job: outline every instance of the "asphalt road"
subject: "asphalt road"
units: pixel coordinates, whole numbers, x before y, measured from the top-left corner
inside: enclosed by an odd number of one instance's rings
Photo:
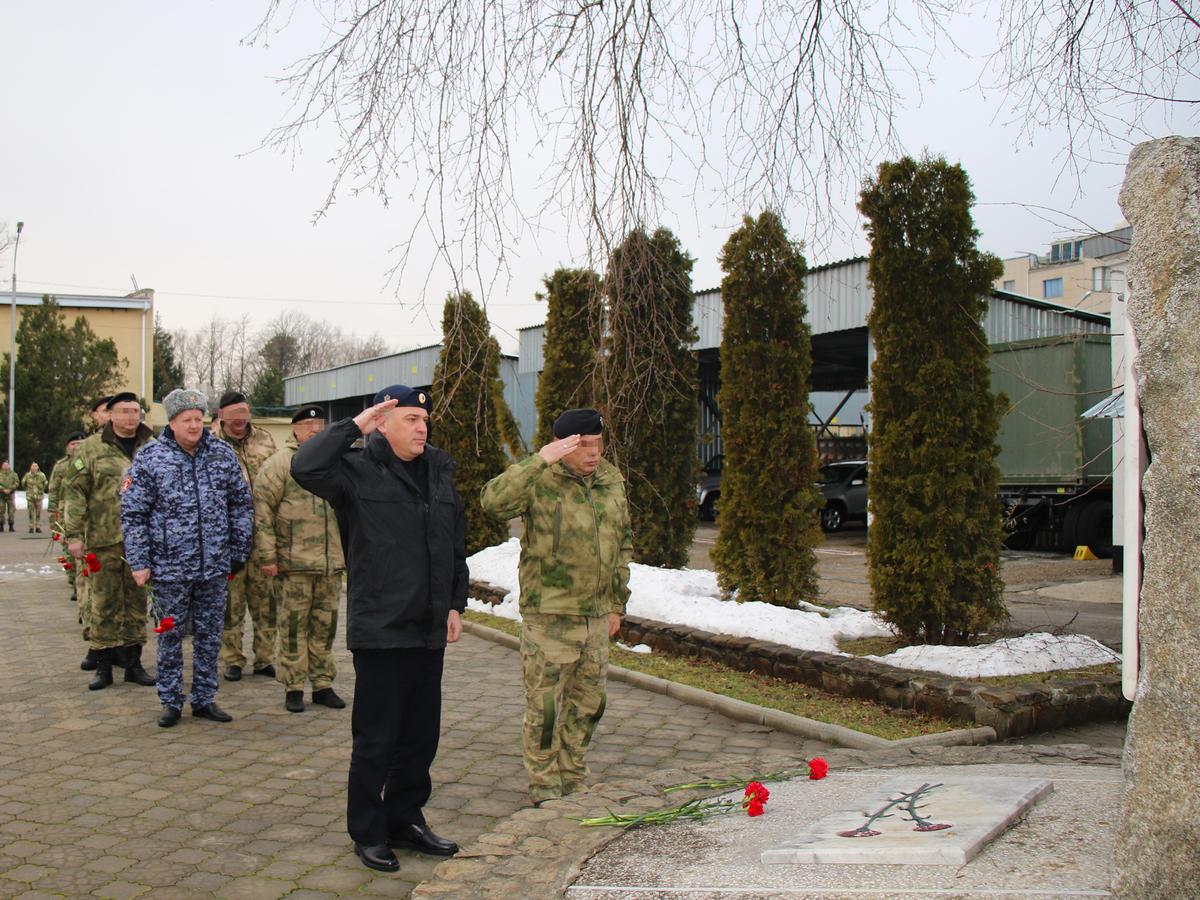
[[[1084,633],[1119,651],[1121,647],[1121,576],[1113,574],[1110,560],[1080,561],[1058,554],[1005,551],[1002,557],[1001,572],[1006,584],[1005,600],[1011,616],[1010,628],[1015,632],[1058,630],[1067,633]],[[871,608],[866,563],[867,532],[864,526],[850,525],[840,532],[828,536],[817,551],[822,601],[864,609]],[[689,558],[689,567],[711,569],[710,551],[718,534],[718,525],[700,522]]]

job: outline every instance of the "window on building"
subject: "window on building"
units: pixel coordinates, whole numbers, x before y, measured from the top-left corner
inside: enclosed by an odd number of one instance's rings
[[[1061,298],[1063,295],[1063,280],[1060,276],[1059,278],[1047,279],[1043,280],[1043,295],[1044,299]]]
[[[1093,267],[1092,274],[1092,291],[1111,291],[1111,271],[1109,267],[1101,266]]]
[[[1004,280],[1002,290],[1010,292],[1015,292],[1016,284],[1015,280]]]

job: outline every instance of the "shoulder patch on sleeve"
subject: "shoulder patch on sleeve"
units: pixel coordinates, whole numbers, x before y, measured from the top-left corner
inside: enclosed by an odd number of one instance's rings
[[[76,457],[74,460],[74,467],[78,470],[82,470],[85,466],[84,462],[80,458]]]

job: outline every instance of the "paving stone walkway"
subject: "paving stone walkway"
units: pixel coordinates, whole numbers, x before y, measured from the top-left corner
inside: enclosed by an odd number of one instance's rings
[[[226,726],[189,717],[171,730],[157,728],[158,704],[154,690],[120,682],[98,693],[86,690],[90,675],[77,668],[84,651],[67,587],[45,540],[0,534],[0,862],[0,897],[92,896],[120,898],[144,897],[313,898],[355,894],[406,896],[429,878],[425,890],[468,896],[475,890],[452,885],[482,858],[469,852],[431,880],[437,860],[402,851],[400,875],[375,874],[358,863],[344,829],[345,781],[350,749],[350,710],[311,708],[298,716],[282,709],[283,689],[272,680],[247,675],[240,683],[222,682],[218,702],[236,718]],[[492,894],[538,896],[527,877],[540,851],[554,857],[552,837],[530,831],[532,821],[560,823],[563,811],[528,809],[518,736],[522,705],[517,654],[469,635],[447,653],[441,750],[433,771],[434,793],[426,812],[432,827],[465,847],[522,847],[504,860],[491,853],[486,871]],[[829,748],[619,684],[611,684],[609,705],[589,757],[597,784],[592,803],[645,805],[653,785],[669,783],[673,774],[727,761],[809,757]],[[339,635],[337,690],[348,699],[353,695],[353,667]],[[542,866],[546,894],[564,886],[557,868]],[[153,635],[144,655],[152,671]]]

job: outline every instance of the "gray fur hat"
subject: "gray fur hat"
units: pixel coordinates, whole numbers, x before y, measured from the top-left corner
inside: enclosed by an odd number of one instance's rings
[[[198,410],[204,415],[207,411],[207,399],[204,394],[199,391],[191,389],[175,389],[165,396],[162,401],[168,420],[172,420],[182,412],[192,409]]]

